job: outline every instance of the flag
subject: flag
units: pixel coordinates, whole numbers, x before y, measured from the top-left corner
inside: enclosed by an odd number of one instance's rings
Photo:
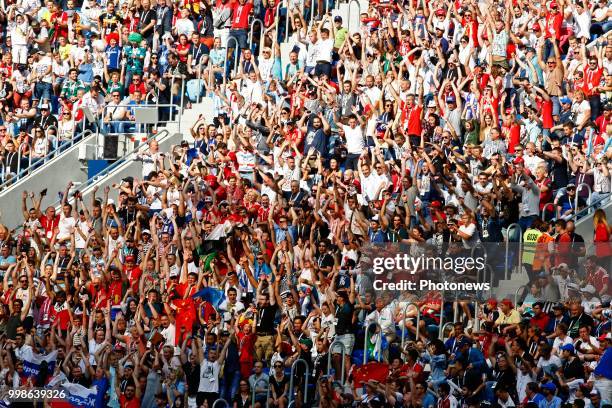
[[[205,240],[210,241],[218,240],[226,237],[228,233],[232,230],[232,226],[231,221],[227,220],[222,224],[217,225],[209,235],[205,237]]]
[[[371,359],[379,361],[383,360],[382,352],[388,348],[388,342],[381,332],[373,333],[370,330],[370,334],[367,339],[367,346],[366,348],[368,361]]]
[[[183,340],[181,337],[181,328],[185,328],[185,334],[192,332],[193,322],[197,319],[193,298],[187,298],[185,299],[175,299],[173,302],[177,309],[176,308],[175,329],[176,327],[175,345],[179,346]]]
[[[78,407],[89,407],[94,408],[96,404],[97,386],[92,386],[91,388],[87,388],[79,384],[75,383],[66,382],[61,385],[60,389],[65,391],[66,395],[65,401],[61,406]],[[59,408],[60,405],[53,405],[54,408]]]
[[[55,350],[48,354],[44,355],[37,354],[33,352],[31,348],[27,348],[22,351],[18,357],[23,360],[23,368],[24,372],[28,377],[37,376],[39,375],[42,363],[47,361],[48,368],[46,372],[53,373],[57,357],[57,351]]]
[[[205,287],[197,292],[191,297],[196,298],[201,298],[209,303],[216,309],[223,300],[224,302],[225,298],[224,291],[222,290],[209,287]]]
[[[212,271],[211,264],[214,259],[215,258],[217,253],[216,252],[212,252],[212,253],[205,255],[200,256],[200,259],[202,263],[202,269],[204,272],[208,271]]]
[[[387,363],[377,362],[371,362],[356,368],[353,372],[354,385],[356,388],[360,387],[369,380],[376,380],[382,383],[387,379],[389,372],[389,366]]]

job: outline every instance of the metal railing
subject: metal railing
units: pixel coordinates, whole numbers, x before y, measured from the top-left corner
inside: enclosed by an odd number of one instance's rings
[[[417,312],[416,321],[416,341],[420,340],[419,339],[420,323],[420,313],[419,308],[417,304],[413,302],[409,302],[405,307],[403,311],[403,317],[401,337],[401,349],[404,350],[405,340],[405,336],[407,328],[406,327],[406,321],[407,319],[406,314],[409,307],[412,306],[416,307]]]
[[[350,33],[350,27],[352,19],[351,18],[351,12],[353,3],[357,3],[358,13],[359,18],[361,15],[361,5],[359,1],[360,0],[350,0],[349,2],[348,9],[348,13],[347,17],[348,21],[347,23],[347,27]],[[359,24],[358,27],[359,29]]]
[[[596,207],[601,206],[606,202],[611,201],[612,197],[612,193],[607,193],[607,195],[601,197],[594,201],[592,201],[590,205],[575,213],[570,219],[571,220],[575,221],[575,222],[594,211],[593,211]]]
[[[580,191],[584,188],[582,187],[586,187],[588,191],[587,204],[586,209],[587,207],[587,216],[590,212],[591,201],[592,191],[591,186],[585,183],[580,183],[576,188],[576,195],[574,201],[574,212],[577,213],[579,209],[578,205],[579,203],[579,197]]]
[[[294,384],[295,370],[297,365],[303,364],[305,368],[304,385],[304,404],[308,401],[307,397],[308,389],[308,379],[310,373],[308,363],[303,359],[297,359],[291,366],[290,378],[289,395],[289,403],[294,402],[294,398],[293,394],[294,388]]]
[[[230,406],[230,405],[225,399],[221,398],[219,399],[218,399],[213,403],[212,408],[218,408],[225,407],[229,408]],[[217,405],[219,404],[224,404],[222,405]]]
[[[261,43],[259,44],[263,43],[264,24],[261,19],[256,18],[251,21],[251,24],[248,36],[248,41],[249,49],[253,50],[253,37],[254,29],[256,24],[259,24],[259,35],[258,37]],[[259,50],[261,51],[262,46],[260,45]]]
[[[444,335],[444,333],[448,327],[454,327],[455,322],[448,322],[443,325],[439,326],[442,328],[440,328],[439,339],[443,341],[445,340]],[[452,330],[451,331],[452,333]]]
[[[43,168],[43,164],[56,157],[76,144],[87,136],[94,133],[90,130],[84,130],[84,131],[73,137],[70,141],[59,145],[51,151],[48,151],[48,143],[50,142],[45,135],[47,142],[47,152],[44,157],[36,158],[33,163],[32,156],[32,150],[33,146],[28,145],[29,154],[28,157],[28,166],[23,169],[21,163],[23,158],[22,154],[22,150],[20,147],[17,153],[18,157],[17,173],[9,179],[5,181],[5,172],[3,168],[2,183],[0,186],[0,190],[1,190],[13,184],[29,174],[33,174],[35,170]]]
[[[438,337],[441,338],[443,334],[444,324],[443,326],[444,320],[444,301],[445,291],[444,288],[441,292],[441,303],[440,312],[439,333]]]
[[[123,157],[115,162],[84,182],[80,186],[82,192],[88,186],[93,184],[110,173],[120,166],[125,163],[128,158],[142,147],[140,146],[135,147]],[[169,133],[168,129],[164,129],[159,132],[149,135],[145,143],[149,142],[153,139],[159,138],[163,135],[168,135]],[[58,200],[51,205],[53,208],[58,208],[61,203],[61,200]],[[74,198],[70,198],[69,201],[75,200]]]
[[[345,371],[345,367],[346,347],[340,340],[335,340],[330,344],[329,348],[327,364],[328,364],[327,373],[325,373],[329,376],[332,368],[331,365],[331,360],[334,346],[339,345],[341,348],[341,384],[344,384]]]
[[[137,133],[146,133],[146,125],[153,125],[159,122],[159,108],[170,108],[170,116],[166,123],[172,123],[176,122],[178,125],[178,132],[180,132],[182,115],[182,108],[177,104],[169,103],[171,104],[160,104],[158,103],[154,105],[142,104],[136,105],[122,104],[107,106],[104,107],[102,120],[105,122],[101,125],[114,124],[142,125],[145,126],[144,132],[138,132],[139,129],[135,129],[134,131],[126,130],[114,132],[104,132],[108,134],[116,135],[114,134]],[[133,110],[135,111],[140,109],[153,108],[157,109],[157,121],[149,123],[141,123],[130,120],[112,120],[112,116],[108,122],[105,121],[107,111],[112,108],[112,109],[119,108],[124,108],[127,110]],[[183,92],[184,90],[184,81],[183,82]],[[172,81],[171,88],[174,82]]]
[[[237,73],[237,69],[239,61],[239,57],[240,49],[238,39],[234,36],[229,36],[226,45],[226,57],[225,59],[223,76],[224,82],[223,80],[224,89],[227,82],[228,72],[228,65],[231,59],[227,57],[230,49],[230,43],[233,39],[235,45],[234,50],[234,65],[233,72]]]
[[[510,239],[509,241],[510,233],[513,229],[518,229],[519,233],[518,246],[518,250],[517,254],[518,260],[518,265],[521,265],[522,247],[522,237],[523,233],[522,228],[518,223],[513,223],[508,226],[506,230],[505,248],[504,271],[504,279],[508,281],[509,257],[509,247]]]
[[[514,305],[518,305],[519,294],[521,290],[526,288],[529,289],[529,285],[521,285],[515,292],[514,301]]]

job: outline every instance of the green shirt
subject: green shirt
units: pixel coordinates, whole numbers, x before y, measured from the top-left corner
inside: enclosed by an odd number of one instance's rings
[[[66,98],[69,98],[76,97],[79,88],[86,90],[84,83],[80,80],[73,81],[69,79],[67,79],[63,84],[61,92]]]
[[[143,72],[143,65],[146,54],[146,49],[142,47],[134,47],[129,45],[124,48],[124,55],[127,61],[126,66],[128,71],[133,73],[142,74]]]
[[[348,29],[343,27],[340,28],[340,29],[336,31],[336,34],[334,40],[334,48],[339,49],[341,48],[348,34]]]

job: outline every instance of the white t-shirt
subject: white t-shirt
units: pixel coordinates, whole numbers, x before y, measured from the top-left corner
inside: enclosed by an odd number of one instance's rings
[[[52,82],[52,69],[53,63],[50,57],[44,56],[37,62],[33,64],[33,70],[41,81],[51,84]]]
[[[343,125],[343,129],[345,133],[347,146],[347,150],[349,154],[360,154],[363,152],[365,144],[362,129],[358,124],[354,129],[349,126]]]
[[[207,361],[209,360],[204,360],[200,365],[200,380],[198,390],[198,392],[202,392],[217,393],[219,389],[219,380],[220,366],[217,361],[213,362]]]
[[[169,346],[174,347],[175,343],[175,337],[176,329],[174,325],[170,323],[168,327],[163,329],[160,333],[165,339],[165,345]]]
[[[577,125],[581,124],[584,120],[585,118],[586,112],[590,110],[590,105],[588,101],[584,100],[580,103],[574,102],[571,109],[572,113],[575,114],[576,120],[576,125]]]
[[[59,221],[58,226],[59,231],[57,237],[59,240],[69,238],[76,224],[76,219],[73,217],[66,217],[62,214]]]
[[[322,61],[331,62],[332,53],[334,44],[334,39],[329,38],[326,40],[319,40],[314,46],[318,48],[317,57],[317,61]]]

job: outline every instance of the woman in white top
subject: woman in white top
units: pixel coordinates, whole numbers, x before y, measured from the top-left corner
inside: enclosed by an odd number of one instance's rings
[[[72,116],[72,112],[69,109],[65,108],[62,111],[60,120],[58,123],[58,131],[57,133],[58,145],[64,142],[71,140],[74,136],[75,128],[76,124]]]
[[[42,128],[37,128],[33,131],[34,133],[34,139],[32,143],[33,148],[31,153],[32,157],[32,162],[42,158],[48,153],[48,149],[49,145],[48,140]]]

